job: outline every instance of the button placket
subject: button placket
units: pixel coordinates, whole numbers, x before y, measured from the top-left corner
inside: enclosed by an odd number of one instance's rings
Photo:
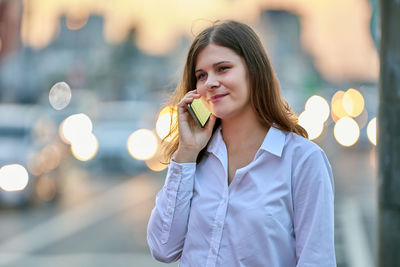
[[[225,188],[224,195],[217,210],[214,222],[214,227],[212,232],[210,248],[210,253],[208,257],[206,266],[216,266],[217,256],[222,237],[224,220],[225,220],[227,209],[227,197],[228,193],[227,188]]]

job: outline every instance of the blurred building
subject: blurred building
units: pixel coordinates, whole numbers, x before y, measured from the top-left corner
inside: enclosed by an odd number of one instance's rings
[[[143,50],[143,25],[136,21],[136,25],[128,18],[120,24],[110,24],[109,16],[93,8],[105,8],[102,3],[97,7],[81,7],[86,10],[82,16],[77,7],[66,2],[64,7],[56,2],[44,9],[43,2],[26,1],[22,7],[21,1],[6,1],[1,4],[3,15],[1,20],[8,21],[7,34],[13,36],[13,52],[3,53],[0,63],[0,102],[38,103],[48,106],[48,94],[51,87],[59,81],[66,81],[72,89],[73,98],[70,106],[76,105],[74,112],[87,112],[89,97],[81,97],[80,92],[94,97],[90,104],[92,108],[99,101],[116,101],[120,100],[151,101],[161,105],[178,81],[182,71],[187,49],[192,37],[181,33],[178,38],[175,32],[179,29],[167,28],[156,28],[161,25],[149,25],[150,39],[167,33],[166,42],[171,38],[177,38],[176,45],[163,54]],[[374,78],[375,64],[365,64],[373,61],[376,52],[369,46],[373,44],[371,36],[367,36],[370,30],[369,23],[350,23],[355,19],[347,18],[349,29],[340,30],[339,26],[343,25],[337,12],[348,12],[346,4],[333,7],[330,15],[326,8],[333,5],[330,1],[326,6],[307,2],[279,5],[271,0],[273,4],[257,7],[258,17],[252,24],[261,37],[270,56],[280,81],[283,95],[298,114],[302,112],[306,101],[311,95],[318,94],[329,100],[339,90],[357,88],[370,97],[366,98],[367,120],[376,114],[376,100],[377,82]],[[364,61],[360,61],[359,51],[354,51],[354,46],[365,40],[369,41],[359,49],[366,52]],[[117,40],[107,37],[111,26],[116,26],[115,30],[121,38]],[[332,34],[314,25],[321,21],[321,27],[327,28],[333,21],[338,21],[338,25],[332,26]],[[367,2],[362,2],[359,17],[364,19],[368,11]],[[125,5],[118,6],[116,1],[115,9],[109,8],[107,12],[119,12]],[[344,38],[335,40],[337,46],[325,45],[331,38]],[[357,30],[357,35],[350,39],[348,35]],[[137,20],[146,18],[138,15]],[[192,28],[198,23],[193,20]],[[355,58],[348,59],[353,53]],[[245,8],[251,9],[252,4]],[[315,35],[311,34],[314,29]]]
[[[0,1],[0,63],[2,58],[11,53],[19,48],[20,44],[19,30],[21,19],[22,2],[18,0],[16,1],[5,0],[7,1]]]

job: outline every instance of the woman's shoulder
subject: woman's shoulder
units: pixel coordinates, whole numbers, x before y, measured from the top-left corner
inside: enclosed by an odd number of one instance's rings
[[[316,173],[320,171],[327,174],[326,176],[320,175],[315,179],[326,179],[323,177],[329,177],[332,184],[332,173],[330,164],[328,159],[325,153],[321,147],[316,143],[295,133],[289,133],[286,140],[286,156],[290,158],[295,173],[307,173],[306,177],[309,179],[311,173]]]
[[[301,156],[306,156],[313,153],[314,152],[318,151],[324,153],[322,149],[319,145],[312,141],[308,139],[293,132],[287,134],[286,142],[285,146],[285,150],[296,156],[300,157]]]

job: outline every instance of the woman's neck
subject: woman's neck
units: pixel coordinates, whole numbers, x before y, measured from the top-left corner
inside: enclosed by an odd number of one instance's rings
[[[264,140],[265,136],[268,131],[268,129],[259,122],[254,112],[248,113],[231,119],[221,120],[222,136],[229,152],[234,152],[242,150],[240,149],[253,148],[259,148]]]

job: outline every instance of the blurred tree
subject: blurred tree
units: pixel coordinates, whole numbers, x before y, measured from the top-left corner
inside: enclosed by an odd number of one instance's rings
[[[400,110],[400,33],[399,29],[400,21],[400,0],[380,0],[381,18],[380,65],[380,95],[379,114],[378,121],[379,125],[378,130],[379,172],[379,204],[378,231],[378,266],[382,267],[393,266],[400,266],[400,255],[399,251],[400,245],[400,161],[400,122],[399,118]]]

